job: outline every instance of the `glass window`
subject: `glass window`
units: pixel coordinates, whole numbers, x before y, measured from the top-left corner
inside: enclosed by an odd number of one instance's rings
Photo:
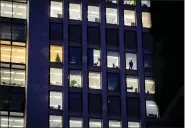
[[[146,7],[150,7],[151,3],[150,5],[150,0],[141,0],[141,6]]]
[[[135,0],[129,0],[131,1],[127,0],[123,0],[124,4],[127,5],[135,5]]]
[[[149,12],[142,12],[142,23],[144,28],[151,28],[151,16]]]
[[[127,98],[127,116],[133,118],[131,117],[136,118],[140,117],[140,100],[136,98]]]
[[[12,33],[11,34],[9,33],[5,33],[10,35],[8,36],[12,36],[11,37],[10,39],[20,41],[26,41],[26,26],[22,24],[12,24],[11,28],[12,26]]]
[[[148,94],[154,94],[155,92],[155,83],[153,79],[154,78],[149,77],[145,77],[145,93]]]
[[[154,101],[146,101],[146,112],[148,117],[158,118],[159,117],[158,108],[158,107]]]
[[[50,62],[54,62],[61,63],[63,62],[63,47],[62,46],[52,45],[50,47]]]
[[[151,55],[144,55],[144,68],[147,69],[152,68],[152,60]]]
[[[92,27],[88,26],[87,29],[87,34],[88,38],[87,36],[88,40],[87,38],[89,44],[93,44],[97,45],[100,44],[100,28],[98,27]]]
[[[128,49],[136,49],[137,43],[137,36],[135,31],[124,31],[125,39],[124,37],[125,41],[125,47]]]
[[[140,123],[138,122],[133,122],[129,121],[128,124],[128,128],[137,128],[135,127],[140,128]]]
[[[111,116],[120,116],[121,114],[121,108],[120,97],[112,96],[108,96],[108,106],[107,104],[108,108],[108,115]]]
[[[26,9],[26,4],[24,3],[12,2],[14,3],[6,1],[1,1],[1,7],[0,5],[1,12],[1,16],[4,17],[8,17],[13,18],[11,17],[21,19],[26,19],[26,13],[27,7]]]
[[[50,40],[52,41],[56,41],[61,42],[63,39],[63,25],[59,23],[50,23]]]
[[[69,47],[69,63],[72,64],[80,65],[82,62],[82,58],[81,55],[82,57],[81,48],[75,47],[74,47]]]
[[[58,68],[50,68],[50,84],[52,85],[56,85],[63,86],[63,73],[62,69]]]
[[[81,88],[82,86],[82,75],[81,71],[75,70],[70,70],[70,87],[72,87]]]
[[[94,114],[99,115],[101,115],[102,111],[102,99],[101,95],[95,94],[89,94],[89,102],[88,100],[89,104],[89,109],[88,107],[89,111],[89,114],[93,114],[94,116]]]
[[[106,0],[107,3],[118,3],[118,0]]]
[[[133,70],[137,70],[137,58],[136,54],[132,53],[126,53],[126,69]]]
[[[0,70],[0,74],[1,78],[0,76],[0,81],[2,85],[6,85],[10,86],[9,85],[13,86],[17,86],[21,87],[25,86],[25,70],[13,69],[9,70],[11,69],[5,68],[1,68]]]
[[[120,64],[119,66],[119,53],[118,52],[108,51],[107,52],[107,67],[110,68],[119,68]]]
[[[3,127],[10,127],[8,128],[15,127],[24,127],[24,119],[21,117],[12,117],[4,116],[0,116],[0,126]]]
[[[107,81],[108,87],[108,91],[113,91],[118,92],[120,88],[119,87],[119,83],[120,85],[119,80],[119,74],[115,73],[108,73],[108,77],[107,75],[108,79],[108,83]]]
[[[11,24],[3,23],[1,23],[0,26],[1,30],[0,28],[0,38],[2,39],[6,39],[11,40],[11,39],[13,35],[11,33],[12,29],[11,28]],[[11,37],[11,35],[12,35],[12,36]]]
[[[92,89],[101,89],[102,88],[101,85],[100,73],[98,72],[89,72],[89,88]]]
[[[143,48],[145,51],[152,52],[153,50],[153,39],[150,33],[145,33],[147,32],[143,33]]]
[[[70,3],[69,6],[69,19],[74,20],[81,20],[81,5],[79,4],[74,4]]]
[[[63,126],[63,122],[62,124],[63,120],[62,122],[62,116],[49,115],[51,116],[49,116],[50,126],[49,124],[50,128],[58,127],[56,128],[62,128]]]
[[[106,41],[107,45],[113,45],[114,47],[114,45],[118,46],[119,44],[119,30],[118,29],[114,29],[106,28]]]
[[[113,120],[109,120],[109,128],[114,128],[112,127],[121,128],[121,122],[119,121]]]
[[[69,104],[69,111],[75,113],[81,113],[82,111],[82,97],[81,93],[76,93],[70,92],[69,95],[69,102],[68,100]]]
[[[136,26],[136,20],[135,15],[135,11],[128,10],[124,10],[124,25],[127,26]]]
[[[0,60],[1,58],[1,62],[10,62],[11,58],[11,46],[4,45],[0,45],[0,50],[1,54],[0,55],[1,55]]]
[[[89,128],[101,128],[102,127],[102,123],[101,119],[91,119],[93,118],[89,119]]]
[[[50,92],[50,108],[54,109],[58,109],[62,110],[63,108],[63,96],[62,92]]]
[[[25,47],[20,47],[12,46],[12,50],[11,53],[12,51],[11,55],[12,53],[11,58],[12,56],[11,60],[12,62],[17,63],[25,64],[25,59],[26,51]]]
[[[127,92],[131,92],[138,93],[139,92],[138,81],[138,77],[136,76],[127,76],[126,80],[127,84],[126,82],[127,88]]]
[[[111,8],[106,8],[106,23],[111,24],[118,24],[117,13],[117,9]]]
[[[82,41],[82,26],[80,25],[69,25],[69,29],[68,27],[69,31],[68,29],[69,38],[69,42],[76,43],[81,43]]]
[[[50,17],[59,18],[63,18],[63,2],[61,2],[51,1],[50,10]]]
[[[97,22],[101,21],[99,20],[100,18],[99,17],[99,13],[100,11],[98,6],[88,6],[88,21],[93,22]]]
[[[80,118],[71,117],[70,119],[69,126],[70,128],[74,127],[75,128],[80,127],[78,128],[83,127],[82,119]]]
[[[100,50],[94,49],[88,49],[88,62],[89,66],[100,66],[101,64],[100,54]]]

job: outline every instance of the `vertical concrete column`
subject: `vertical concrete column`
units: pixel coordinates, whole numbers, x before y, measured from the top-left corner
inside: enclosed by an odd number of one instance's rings
[[[105,4],[103,0],[100,4],[100,13],[101,11],[100,16],[101,16],[100,23],[100,29],[101,45],[101,77],[102,81],[101,79],[102,91],[102,112],[103,122],[102,120],[103,124],[103,128],[107,128],[108,127],[107,112],[107,76],[106,67],[107,69],[106,60],[107,60],[106,53],[106,47],[105,30],[105,25],[106,19],[105,19],[106,17]]]
[[[124,13],[123,4],[119,4],[118,9],[119,26],[119,48],[120,64],[120,87],[121,91],[120,89],[121,95],[121,107],[122,123],[122,127],[128,128],[127,127],[127,117],[126,100],[126,89],[125,72],[125,53],[123,52],[125,52],[124,48],[125,50],[124,43]]]
[[[82,58],[83,62],[82,67],[83,65],[82,69],[83,73],[83,127],[86,128],[88,127],[88,78],[87,63],[87,58],[88,60],[87,55],[87,11],[86,0],[82,0]]]
[[[48,91],[49,79],[48,80],[49,72],[49,0],[29,0],[27,8],[28,8],[28,18],[27,23],[28,27],[27,56],[27,77],[26,94],[25,121],[26,126],[24,127],[31,128],[46,128],[49,126],[48,121],[49,123],[48,116],[48,99],[49,99],[48,95]]]
[[[137,47],[138,45],[137,49],[138,67],[139,82],[140,92],[140,112],[141,118],[140,116],[141,122],[141,127],[145,127],[145,112],[146,114],[145,109],[145,92],[144,81],[144,77],[143,60],[143,55],[142,38],[142,16],[141,5],[141,1],[137,0],[136,1],[136,14],[137,18],[136,16],[137,22]]]
[[[68,86],[69,80],[68,75],[69,77],[68,72],[68,29],[69,13],[69,5],[68,0],[64,0],[63,7],[64,18],[63,21],[63,35],[64,39],[63,37],[64,52],[63,56],[64,60],[63,70],[64,76],[63,74],[64,89],[64,93],[63,91],[64,97],[64,102],[63,100],[64,106],[64,112],[63,119],[64,123],[63,121],[64,128],[68,128],[69,124],[68,113],[69,115],[68,104]]]

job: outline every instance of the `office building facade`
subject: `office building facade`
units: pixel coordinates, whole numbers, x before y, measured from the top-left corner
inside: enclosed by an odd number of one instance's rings
[[[155,83],[152,78],[151,68],[152,40],[149,31],[151,25],[149,9],[150,5],[150,1],[134,1],[112,0],[108,1],[94,0],[14,0],[0,0],[1,19],[0,22],[0,33],[1,37],[0,44],[0,86],[0,127],[21,127],[25,126],[29,128],[38,127],[101,127],[105,128],[110,127],[147,127],[147,119],[157,119],[159,116],[157,107],[151,96],[155,93]]]

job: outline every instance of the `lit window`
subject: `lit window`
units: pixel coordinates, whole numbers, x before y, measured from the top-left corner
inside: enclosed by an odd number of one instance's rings
[[[62,116],[60,116],[50,115],[49,119],[50,123],[50,128],[55,128],[53,127],[62,128],[63,127],[62,118]]]
[[[82,78],[81,71],[74,70],[70,70],[70,84],[69,82],[71,88],[72,87],[81,88],[82,86],[82,80],[81,76]]]
[[[79,4],[74,4],[70,3],[69,6],[69,19],[76,20],[81,20],[81,5]]]
[[[62,82],[63,76],[63,74],[62,69],[56,68],[50,68],[50,84],[53,85],[57,85],[62,86],[63,84],[63,80]]]
[[[142,23],[144,28],[151,28],[151,17],[150,13],[146,12],[142,12]]]
[[[63,100],[63,97],[62,92],[50,92],[50,108],[62,110],[63,108],[63,102],[62,104]]]
[[[61,2],[51,1],[50,10],[50,17],[61,18],[63,18],[63,3]]]
[[[134,76],[127,76],[126,80],[127,82],[127,92],[133,92],[138,93],[139,92],[138,83],[138,77]]]
[[[1,85],[5,85],[9,86],[9,85],[13,86],[17,86],[21,87],[25,86],[25,70],[11,69],[5,68],[1,68],[0,71],[0,77],[1,75],[0,79]]]
[[[135,0],[123,0],[124,4],[127,5],[135,5]]]
[[[147,69],[152,68],[152,60],[151,55],[144,55],[144,68]]]
[[[118,3],[118,0],[106,0],[107,3]]]
[[[137,58],[136,54],[132,53],[126,53],[126,69],[133,70],[137,70]]]
[[[140,128],[140,123],[138,122],[133,122],[129,121],[128,124],[128,128]]]
[[[120,121],[110,120],[109,121],[109,128],[111,128],[116,127],[116,128],[120,127],[121,128],[121,122]]]
[[[63,56],[63,47],[61,46],[51,45],[50,48],[50,62],[54,62],[61,63],[63,62],[62,54]]]
[[[150,7],[150,0],[141,0],[141,6],[146,7]]]
[[[100,66],[101,62],[100,57],[100,50],[94,49],[88,49],[88,64],[91,66]]]
[[[110,68],[119,68],[119,53],[118,52],[108,51],[107,52],[107,67]]]
[[[153,101],[146,101],[146,112],[148,117],[158,118],[159,117],[158,108],[155,102]]]
[[[88,6],[88,21],[93,22],[99,22],[100,21],[99,18],[99,11],[100,11],[98,6]]]
[[[75,47],[70,47],[69,50],[69,63],[72,64],[80,65],[82,62],[81,63],[82,59],[81,55],[82,57],[81,48]]]
[[[102,126],[102,124],[101,119],[89,119],[89,128],[101,128]]]
[[[154,94],[155,92],[155,84],[153,79],[149,77],[145,77],[145,93],[148,94]]]
[[[135,15],[135,11],[128,10],[124,10],[124,25],[129,26],[136,26],[136,20]]]
[[[108,84],[107,82],[108,86],[108,91],[115,91],[115,92],[119,91],[119,74],[115,73],[108,73],[107,78],[108,76]]]
[[[0,116],[0,126],[3,127],[9,127],[7,128],[16,127],[24,127],[24,119],[20,117],[12,117],[4,116]]]
[[[106,8],[106,23],[111,24],[118,24],[117,13],[117,9],[110,8]]]
[[[94,89],[101,89],[101,84],[100,73],[96,72],[89,72],[89,88]]]
[[[1,16],[6,17],[22,19],[26,19],[26,8],[27,10],[26,5],[25,3],[12,2],[14,3],[6,1],[1,1],[1,8],[0,6],[1,12]]]
[[[82,119],[80,118],[71,117],[70,119],[69,126],[70,128],[74,127],[75,128],[80,127],[78,128],[83,127]]]

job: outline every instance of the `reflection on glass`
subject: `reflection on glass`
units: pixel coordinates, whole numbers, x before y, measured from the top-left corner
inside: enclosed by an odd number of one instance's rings
[[[100,11],[98,6],[88,6],[88,21],[95,22],[99,22],[99,11]]]
[[[80,118],[71,118],[73,117],[70,118],[69,127],[71,128],[75,127],[74,128],[80,127],[79,128],[83,126],[82,121],[82,119]]]
[[[112,68],[119,68],[119,57],[118,52],[116,52],[108,51],[107,54],[107,67]]]
[[[50,115],[50,128],[54,128],[54,127],[58,128],[62,128],[63,127],[62,124],[63,126],[62,121],[62,116],[60,116]]]
[[[101,128],[102,126],[101,120],[99,119],[89,119],[89,128]]]
[[[138,77],[134,76],[127,76],[126,80],[127,82],[127,92],[133,92],[138,93],[139,92],[138,83]]]
[[[135,11],[128,10],[124,10],[124,25],[129,26],[136,26],[135,12]]]
[[[82,81],[81,78],[82,80],[81,75],[81,71],[74,70],[70,70],[70,84],[69,82],[70,86],[70,87],[74,87],[81,88],[82,87],[81,82]]]
[[[89,88],[94,89],[101,89],[101,84],[100,73],[96,72],[89,72]]]
[[[126,53],[126,69],[133,70],[137,70],[137,58],[136,54],[132,53]]]
[[[108,77],[107,75],[108,79],[108,91],[119,91],[119,75],[115,73],[108,73]]]
[[[50,62],[54,62],[61,63],[63,62],[62,54],[63,56],[62,52],[63,54],[63,50],[62,46],[59,46],[51,45],[50,50]]]
[[[159,117],[158,108],[155,102],[153,101],[146,101],[146,112],[148,117],[152,117],[157,118]]]
[[[50,10],[50,17],[61,18],[63,18],[63,11],[62,13],[63,9],[63,3],[61,2],[51,1]]]
[[[62,110],[63,108],[63,102],[62,104],[63,100],[63,97],[62,92],[50,92],[50,108],[57,109],[58,109]]]
[[[110,120],[109,121],[109,128],[113,128],[114,127],[119,128],[117,127],[121,128],[121,122],[120,121]]]
[[[154,94],[155,92],[155,83],[153,79],[149,77],[145,77],[145,93],[148,94]]]
[[[63,85],[63,81],[62,83],[63,76],[62,69],[56,68],[50,68],[50,84],[54,85],[58,85],[62,86]]]
[[[106,8],[106,23],[111,24],[118,24],[117,15],[117,9],[111,8]]]
[[[74,4],[70,3],[69,6],[69,19],[76,20],[81,20],[81,5],[79,4]]]

